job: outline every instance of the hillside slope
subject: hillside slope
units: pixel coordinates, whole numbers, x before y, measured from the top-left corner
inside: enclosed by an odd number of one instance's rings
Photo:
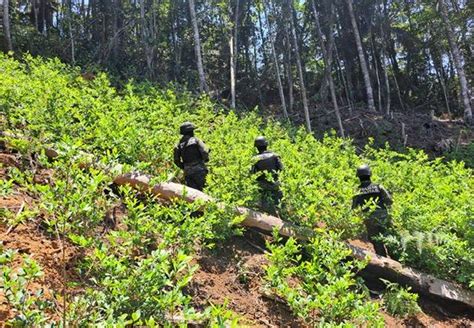
[[[223,209],[209,207],[201,218],[192,214],[199,205],[177,203],[170,206],[137,198],[130,190],[122,190],[121,200],[107,189],[114,175],[95,166],[85,168],[80,166],[81,158],[94,154],[103,165],[123,171],[138,170],[154,175],[158,181],[182,180],[181,173],[172,164],[172,148],[178,139],[177,128],[182,121],[191,120],[198,125],[198,134],[212,150],[207,192],[230,205],[257,206],[257,190],[249,173],[255,136],[262,134],[269,138],[272,148],[281,155],[285,168],[281,178],[284,197],[281,215],[298,224],[313,227],[324,222],[328,230],[338,232],[327,236],[331,242],[321,240],[326,253],[310,253],[315,258],[339,259],[345,252],[337,239],[358,238],[363,230],[360,215],[349,210],[357,183],[353,173],[356,166],[367,161],[373,166],[375,178],[393,192],[395,203],[391,212],[395,229],[387,242],[401,261],[425,271],[472,287],[474,279],[473,260],[474,179],[472,171],[459,163],[430,162],[422,152],[397,153],[388,149],[376,150],[369,147],[358,157],[350,141],[331,137],[317,140],[300,129],[283,126],[277,122],[264,122],[254,112],[239,116],[216,106],[206,98],[197,99],[188,94],[177,94],[170,90],[158,90],[148,85],[130,85],[120,94],[110,87],[106,75],[99,75],[91,81],[82,79],[78,71],[55,61],[27,57],[22,63],[0,55],[0,106],[3,110],[2,129],[10,136],[2,138],[5,152],[17,152],[15,166],[3,164],[1,190],[4,202],[21,195],[34,199],[14,208],[5,208],[2,212],[2,229],[22,225],[36,228],[48,239],[75,249],[78,255],[70,255],[65,247],[60,259],[54,256],[61,266],[63,281],[75,282],[67,287],[67,320],[80,323],[86,316],[91,323],[128,324],[140,322],[149,326],[156,322],[180,320],[213,323],[233,320],[234,314],[219,306],[211,306],[190,290],[207,290],[206,262],[201,259],[205,248],[219,248],[240,233],[232,224],[236,219]],[[357,324],[369,320],[375,324],[381,324],[380,305],[370,300],[368,293],[351,271],[363,264],[353,262],[334,275],[329,271],[313,282],[329,286],[319,290],[342,302],[336,313],[328,313],[328,304],[316,304],[317,318],[335,323]],[[56,309],[56,314],[41,311],[41,296],[30,295],[16,300],[14,290],[28,290],[39,274],[36,269],[28,269],[25,280],[16,277],[15,272],[7,272],[12,287],[6,292],[10,306],[20,307],[25,297],[31,302],[20,319],[32,323],[60,318],[64,308],[62,292],[56,286],[48,309]],[[34,256],[34,251],[22,252],[18,244],[2,247],[3,268],[18,267],[22,253]],[[274,244],[267,259],[258,259],[258,266],[269,260],[279,269],[275,254],[291,250]],[[44,146],[52,146],[60,152],[59,160],[49,163],[44,155]],[[275,284],[268,268],[261,274],[256,273],[257,285]],[[287,287],[306,293],[297,279]],[[329,276],[339,279],[343,286],[323,282]],[[228,307],[245,316],[242,306],[230,304]],[[302,307],[299,314],[303,321],[308,319]],[[33,266],[26,257],[22,266]],[[295,316],[298,307],[289,301]],[[230,281],[222,277],[221,282],[228,287]],[[287,307],[282,315],[292,317]],[[9,249],[17,249],[17,254],[10,254]],[[44,268],[47,281],[50,269]],[[218,304],[222,299],[209,297]],[[14,235],[23,228],[9,232]]]

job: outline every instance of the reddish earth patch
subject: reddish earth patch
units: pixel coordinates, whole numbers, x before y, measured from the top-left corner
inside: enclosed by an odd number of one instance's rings
[[[262,284],[264,271],[263,266],[267,264],[263,251],[262,238],[255,233],[247,232],[244,237],[233,237],[216,247],[216,249],[203,251],[196,261],[200,268],[195,274],[188,291],[193,297],[193,303],[199,308],[203,308],[211,304],[222,304],[227,300],[228,307],[241,316],[244,323],[254,327],[303,327],[302,323],[297,320],[286,305],[264,297],[260,291]]]
[[[0,242],[4,250],[15,250],[17,255],[13,263],[13,268],[16,269],[21,265],[21,256],[27,255],[36,260],[43,270],[44,275],[29,287],[30,291],[44,290],[45,298],[55,302],[57,306],[57,311],[61,311],[61,305],[55,301],[54,295],[61,294],[65,283],[77,280],[77,277],[74,272],[74,268],[77,261],[82,255],[78,249],[66,242],[65,241],[64,255],[61,241],[46,234],[42,231],[32,222],[22,223],[15,227],[8,226],[5,222],[0,222]],[[12,211],[16,211],[29,201],[23,196],[17,195],[15,197],[0,199],[0,207]],[[2,295],[0,295],[0,322],[4,322],[15,315],[15,311],[11,308]],[[50,313],[52,320],[57,319],[59,313]],[[69,295],[75,292],[68,287],[67,292]],[[63,277],[63,267],[66,271]]]
[[[20,165],[18,157],[16,155],[4,153],[0,153],[0,163],[4,165],[2,166],[10,166],[19,167]]]

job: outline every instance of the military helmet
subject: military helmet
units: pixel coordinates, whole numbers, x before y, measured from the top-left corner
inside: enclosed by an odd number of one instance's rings
[[[255,139],[254,144],[254,146],[257,147],[264,147],[268,146],[268,143],[265,137],[261,136],[259,136]]]
[[[193,123],[189,122],[185,122],[181,124],[180,129],[180,134],[185,134],[191,132],[195,130],[195,125]]]
[[[366,164],[362,165],[357,168],[357,174],[356,172],[357,177],[370,177],[372,175],[370,167]]]

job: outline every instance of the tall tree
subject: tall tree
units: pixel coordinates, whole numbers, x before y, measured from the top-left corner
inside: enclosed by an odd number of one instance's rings
[[[353,7],[353,0],[346,0],[347,8],[349,13],[354,37],[357,47],[358,55],[363,76],[366,92],[368,107],[370,111],[375,111],[375,106],[374,102],[373,91],[371,83],[369,71],[363,48],[362,42],[359,31]]]
[[[292,44],[289,31],[288,32],[288,27],[286,23],[284,23],[284,28],[285,38],[284,38],[286,49],[284,56],[285,62],[285,70],[287,81],[288,88],[289,110],[291,112],[293,111],[294,103],[294,88],[293,83],[292,60],[292,48],[291,44]]]
[[[273,61],[275,69],[275,73],[277,78],[277,82],[279,93],[282,109],[285,119],[289,119],[288,112],[286,106],[285,96],[284,93],[283,86],[280,74],[280,69],[277,55],[276,51],[275,46],[276,31],[274,31],[266,10],[265,1],[263,5],[264,14],[267,26],[270,32],[270,42],[272,54]]]
[[[332,62],[332,58],[334,39],[334,6],[331,1],[330,8],[330,15],[331,17],[329,21],[329,40],[325,43],[326,38],[323,33],[320,22],[319,15],[316,5],[315,1],[312,0],[312,7],[315,20],[316,29],[318,36],[320,46],[323,54],[323,58],[326,69],[329,73],[325,75],[329,85],[331,97],[333,105],[336,115],[337,122],[339,129],[341,137],[345,138],[345,135],[341,117],[337,100],[336,92],[335,88],[334,81],[331,70]]]
[[[303,104],[304,114],[307,132],[311,132],[312,130],[307,97],[303,71],[301,59],[299,49],[298,40],[296,32],[295,23],[293,19],[293,4],[292,0],[287,0],[288,10],[288,17],[291,33],[295,55],[298,73],[300,83],[301,93]]]
[[[230,39],[229,43],[230,53],[230,73],[231,95],[231,108],[235,109],[236,103],[236,71],[237,67],[238,47],[238,33],[239,11],[239,6],[240,0],[237,0],[235,5],[233,25],[233,29],[230,32]]]
[[[463,103],[464,109],[464,118],[466,122],[470,124],[473,123],[473,119],[469,93],[469,88],[464,69],[464,62],[462,54],[459,49],[454,32],[454,31],[448,16],[448,12],[446,7],[445,0],[439,0],[439,11],[442,17],[444,24],[453,59],[455,64],[458,75],[461,88],[461,95]]]
[[[199,78],[200,91],[203,92],[208,93],[208,87],[206,81],[203,64],[201,50],[201,44],[197,20],[196,16],[195,5],[194,0],[189,0],[189,7],[191,19],[193,30],[194,44],[196,60]]]
[[[147,76],[152,79],[154,74],[154,66],[155,48],[152,41],[153,37],[152,29],[149,28],[149,24],[146,17],[146,7],[145,0],[140,0],[140,10],[141,32],[141,37],[144,48],[145,56],[147,67]]]
[[[9,0],[3,0],[3,18],[2,16],[3,22],[3,30],[4,34],[5,44],[4,48],[8,51],[12,51],[13,50],[11,34],[10,25],[9,4]]]

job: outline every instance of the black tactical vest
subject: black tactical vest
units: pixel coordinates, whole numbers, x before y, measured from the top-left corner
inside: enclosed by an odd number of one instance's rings
[[[371,202],[371,201],[375,201],[379,209],[386,209],[386,205],[383,201],[383,197],[382,192],[378,184],[369,183],[371,184],[365,185],[363,184],[360,189],[359,194],[356,196],[354,206],[363,206]]]
[[[200,150],[200,146],[197,139],[195,137],[191,137],[187,140],[185,140],[179,144],[179,146],[181,153],[181,157],[184,165],[203,163],[204,161]]]

